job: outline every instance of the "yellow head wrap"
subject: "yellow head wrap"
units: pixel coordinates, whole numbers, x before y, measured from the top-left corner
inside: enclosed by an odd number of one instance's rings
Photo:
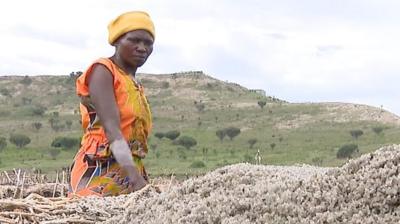
[[[108,42],[112,45],[119,37],[128,32],[135,30],[147,30],[155,39],[155,30],[154,25],[150,17],[146,12],[138,11],[127,12],[122,14],[115,19],[110,22],[108,26],[109,35]]]

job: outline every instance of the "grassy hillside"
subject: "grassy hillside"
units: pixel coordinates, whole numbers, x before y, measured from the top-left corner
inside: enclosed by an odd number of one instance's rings
[[[377,108],[362,105],[335,103],[315,103],[293,104],[245,88],[237,84],[219,81],[200,72],[190,72],[161,75],[139,74],[138,78],[144,85],[154,116],[154,128],[150,140],[151,150],[145,162],[151,175],[175,174],[180,175],[201,173],[228,164],[246,161],[254,162],[254,157],[259,149],[263,164],[286,164],[305,163],[326,166],[334,166],[342,164],[345,160],[335,158],[337,151],[343,145],[353,143],[358,145],[360,153],[370,152],[385,144],[400,143],[400,120],[397,116]],[[70,165],[77,148],[61,150],[59,155],[49,153],[56,150],[51,145],[52,141],[58,136],[79,138],[82,133],[79,121],[78,99],[74,92],[74,78],[65,76],[2,77],[0,79],[0,136],[7,139],[7,146],[0,151],[0,170],[16,168],[39,168],[45,171],[51,171]],[[177,129],[181,135],[193,137],[198,144],[188,150],[166,138],[158,139],[154,133],[163,133]],[[216,131],[229,127],[236,127],[240,129],[240,134],[231,140],[227,137],[222,141],[216,136]],[[31,143],[19,149],[8,140],[11,134],[23,134],[29,136]],[[364,133],[356,139],[350,135],[350,130],[360,130]],[[378,134],[372,130],[377,127],[384,128]],[[256,143],[250,148],[249,139],[255,139]],[[259,100],[267,104],[262,108],[258,105]],[[32,123],[40,123],[41,127],[37,130]],[[202,161],[206,167],[192,168],[201,166]]]

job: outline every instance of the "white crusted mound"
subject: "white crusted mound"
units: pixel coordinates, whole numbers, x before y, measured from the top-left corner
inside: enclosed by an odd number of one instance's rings
[[[284,166],[259,166],[247,164],[240,164],[223,167],[197,179],[190,179],[166,192],[159,194],[155,192],[140,200],[131,200],[118,216],[108,220],[107,223],[253,223],[381,223],[400,223],[400,194],[399,177],[400,145],[384,147],[373,153],[365,155],[355,160],[350,161],[341,168],[320,168],[309,166]]]
[[[21,217],[29,223],[114,223],[219,223],[223,224],[234,223],[242,224],[251,223],[265,223],[272,224],[288,223],[299,224],[319,223],[323,224],[340,223],[357,223],[364,224],[387,223],[400,223],[400,179],[399,175],[400,163],[400,144],[381,148],[375,152],[350,161],[341,168],[321,168],[310,166],[266,166],[246,164],[240,164],[223,167],[198,178],[191,179],[160,192],[158,188],[151,185],[133,194],[105,198],[91,197],[69,200],[60,198],[48,199],[33,194],[24,199],[0,199],[0,223],[23,223]]]

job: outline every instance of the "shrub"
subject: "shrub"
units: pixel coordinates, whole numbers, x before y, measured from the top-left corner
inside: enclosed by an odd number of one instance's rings
[[[217,137],[220,139],[221,143],[226,135],[226,132],[223,130],[217,130],[216,133]]]
[[[159,139],[162,139],[165,135],[165,134],[161,132],[157,132],[153,135]]]
[[[197,160],[197,161],[192,162],[192,165],[191,163],[190,168],[202,168],[206,167],[205,163],[202,161]]]
[[[7,147],[7,142],[5,137],[0,137],[0,151],[1,151]]]
[[[75,147],[79,146],[80,142],[79,139],[75,138],[67,137],[57,137],[52,141],[51,146],[54,147],[66,149],[71,149]]]
[[[27,136],[23,134],[11,134],[9,140],[9,141],[15,145],[19,148],[21,148],[27,145],[31,142],[31,139]]]
[[[30,98],[24,97],[23,96],[21,100],[23,105],[28,105],[32,103],[32,99]]]
[[[11,112],[7,110],[0,110],[0,117],[7,117],[11,115]]]
[[[353,157],[352,156],[355,152],[359,152],[358,145],[356,144],[347,144],[345,145],[344,145],[338,150],[337,155],[336,155],[338,159],[349,158]]]
[[[314,159],[313,157],[311,161],[312,163],[313,164],[317,166],[321,166],[323,162],[323,158],[321,157],[314,157]]]
[[[20,83],[27,86],[31,84],[32,83],[32,79],[28,76],[24,76],[24,77],[21,81],[20,79]]]
[[[259,105],[262,110],[265,105],[266,105],[266,101],[262,100],[260,101],[258,101],[258,105]]]
[[[56,148],[53,148],[49,150],[49,154],[52,159],[55,160],[56,160],[57,157],[60,153],[61,152],[60,149]]]
[[[43,106],[39,105],[35,105],[30,108],[29,109],[29,114],[33,116],[43,116],[46,110],[47,109]]]
[[[189,136],[183,136],[181,137],[177,140],[177,144],[182,146],[186,148],[187,149],[189,149],[194,146],[197,145],[197,141],[193,138]]]
[[[199,112],[203,112],[205,108],[205,104],[200,101],[201,102],[194,101],[194,104],[196,108],[198,111]]]
[[[255,143],[256,144],[257,143],[257,139],[255,138],[251,138],[253,139],[249,139],[248,142],[250,148],[252,149]]]
[[[205,104],[201,103],[197,104],[196,103],[196,108],[199,112],[203,112],[205,108]]]
[[[48,120],[52,129],[53,130],[57,132],[63,130],[65,127],[65,125],[60,123],[60,120],[57,118],[52,117]]]
[[[1,90],[0,88],[0,93],[1,95],[11,97],[10,91],[8,89],[4,88],[2,88]]]
[[[68,129],[72,129],[71,128],[73,122],[71,120],[67,120],[66,122],[65,120],[65,123]]]
[[[350,131],[350,135],[355,139],[359,139],[357,138],[364,134],[362,130],[356,129],[357,130],[352,130]]]
[[[36,129],[37,131],[42,127],[42,123],[38,122],[34,122],[33,124],[32,122],[32,127]]]
[[[178,158],[184,160],[188,159],[187,158],[186,154],[183,148],[178,148]]]
[[[151,144],[150,147],[151,150],[156,151],[156,150],[158,146],[157,144]]]
[[[251,157],[250,155],[246,153],[243,157],[244,161],[245,162],[249,163],[253,161],[252,155]]]
[[[178,137],[179,137],[180,133],[180,132],[176,130],[171,130],[173,131],[169,131],[165,133],[164,132],[164,137],[165,137],[173,141],[174,140]]]
[[[165,81],[164,80],[161,84],[161,87],[165,89],[168,89],[170,85],[169,82]]]

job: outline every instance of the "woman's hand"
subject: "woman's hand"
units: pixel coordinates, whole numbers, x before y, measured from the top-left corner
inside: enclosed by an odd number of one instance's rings
[[[134,192],[141,189],[147,185],[148,184],[146,180],[142,177],[134,166],[130,166],[132,167],[121,167],[127,172],[129,181],[130,188],[131,186]]]
[[[138,190],[142,188],[147,185],[147,183],[144,178],[140,175],[134,164],[131,153],[131,151],[127,143],[124,139],[117,139],[110,144],[110,148],[113,155],[116,160],[124,171],[126,172],[129,179],[129,183],[133,188],[134,191]]]

